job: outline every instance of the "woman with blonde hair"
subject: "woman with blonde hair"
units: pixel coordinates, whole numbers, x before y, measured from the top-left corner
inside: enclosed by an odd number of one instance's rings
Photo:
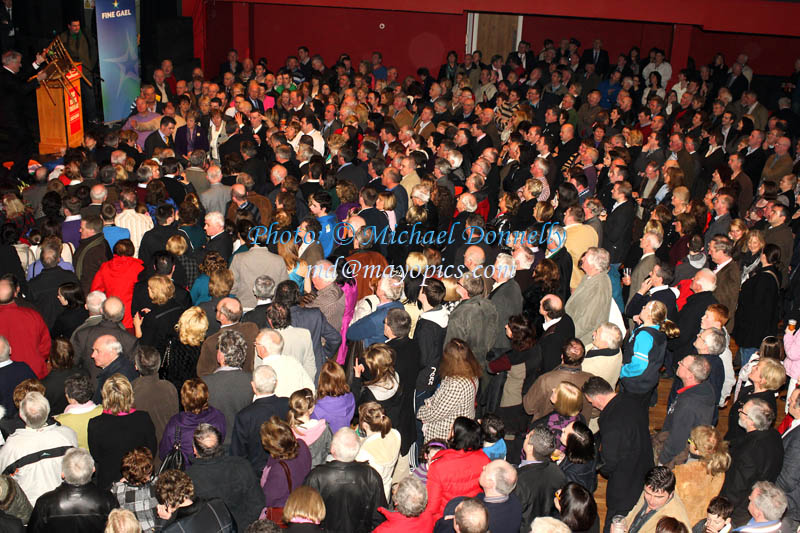
[[[728,452],[728,443],[722,439],[718,431],[712,426],[701,425],[692,429],[689,440],[689,451],[691,460],[687,463],[678,465],[673,468],[676,480],[675,488],[678,495],[685,506],[690,523],[694,524],[706,517],[706,510],[712,498],[719,494],[725,479],[725,473],[730,466],[731,458]]]
[[[315,401],[313,392],[307,388],[293,392],[289,399],[289,409],[287,415],[287,421],[297,439],[304,441],[309,448],[312,458],[312,467],[316,466],[325,462],[330,449],[332,438],[331,430],[325,418],[316,419],[311,417],[315,409]]]
[[[441,381],[439,388],[418,410],[417,418],[422,421],[422,428],[425,442],[435,439],[448,439],[453,422],[459,417],[475,418],[475,399],[477,394],[478,380],[482,374],[482,369],[467,343],[460,339],[452,339],[444,347],[439,369]]]
[[[325,531],[319,524],[325,519],[326,513],[325,503],[317,490],[308,486],[298,486],[289,496],[283,509],[283,521],[287,526],[287,532],[305,533],[316,531]]]
[[[162,363],[159,373],[160,378],[169,381],[180,391],[185,381],[196,376],[196,367],[200,352],[201,345],[205,339],[209,324],[206,314],[199,306],[193,306],[183,312],[176,323],[164,349]]]
[[[133,318],[135,336],[145,345],[154,347],[163,353],[171,333],[185,309],[183,305],[175,300],[175,285],[169,276],[156,274],[147,280],[148,294],[152,302],[150,307],[141,309]]]
[[[186,379],[179,392],[182,411],[171,417],[165,427],[159,446],[159,456],[163,460],[172,449],[175,442],[179,442],[180,448],[187,465],[192,463],[194,458],[193,445],[194,430],[202,423],[210,424],[219,430],[224,440],[227,428],[224,414],[216,408],[209,405],[209,391],[205,382],[200,378]]]
[[[190,252],[189,246],[186,239],[180,235],[173,235],[167,241],[165,247],[166,251],[170,252],[175,258],[176,262],[182,266],[186,276],[186,286],[191,287],[199,275],[198,263],[194,256]]]
[[[102,399],[103,413],[89,420],[87,431],[89,450],[96,462],[97,484],[101,489],[108,489],[112,483],[122,477],[121,470],[122,459],[128,451],[139,446],[146,446],[154,456],[157,448],[157,442],[154,426],[149,414],[135,409],[133,389],[129,380],[121,374],[113,374],[102,384]]]
[[[361,438],[361,447],[355,461],[367,461],[378,473],[382,479],[387,502],[391,497],[392,475],[399,458],[401,445],[401,435],[397,430],[392,428],[392,423],[381,405],[376,402],[368,402],[359,406],[358,434]]]
[[[580,388],[569,382],[561,381],[552,391],[549,399],[553,407],[553,411],[533,422],[531,427],[545,426],[555,435],[557,443],[557,447],[561,452],[565,452],[565,444],[561,442],[561,435],[567,426],[575,422],[587,423],[581,414],[583,403],[583,397]]]
[[[389,226],[392,232],[394,231],[397,225],[397,217],[395,211],[397,200],[393,193],[385,191],[378,194],[375,207],[380,211],[386,214],[389,221]]]
[[[142,533],[142,528],[134,513],[129,510],[117,508],[111,511],[108,517],[104,533]]]
[[[748,376],[753,386],[747,385],[739,389],[738,396],[730,409],[728,431],[724,438],[735,447],[739,440],[744,438],[746,434],[744,429],[738,423],[739,415],[743,407],[750,399],[763,399],[777,416],[776,392],[784,385],[786,378],[786,371],[780,360],[767,357],[762,353],[757,363]],[[779,344],[780,350],[784,348]]]
[[[308,447],[304,441],[297,439],[288,423],[274,415],[260,426],[260,434],[261,442],[269,457],[261,477],[261,485],[265,496],[266,518],[277,522],[281,520],[283,508],[294,488],[302,485],[311,468],[312,460]]]
[[[317,420],[327,420],[332,434],[344,427],[348,427],[355,413],[355,398],[347,382],[347,377],[341,365],[330,359],[324,362],[320,370],[317,386],[317,393],[315,406],[310,418]]]

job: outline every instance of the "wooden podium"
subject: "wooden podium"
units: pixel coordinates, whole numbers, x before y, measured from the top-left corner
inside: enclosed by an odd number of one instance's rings
[[[81,79],[80,64],[76,64],[77,68],[71,70],[66,73],[66,84],[61,80],[52,78],[41,83],[36,92],[40,135],[39,152],[43,154],[60,153],[63,149],[81,146],[83,139],[83,122],[80,83]]]

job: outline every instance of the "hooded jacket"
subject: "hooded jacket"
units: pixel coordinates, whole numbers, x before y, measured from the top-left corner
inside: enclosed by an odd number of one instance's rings
[[[437,307],[421,314],[417,323],[415,333],[415,339],[419,348],[421,369],[417,377],[416,386],[416,391],[433,391],[437,386],[440,380],[438,372],[438,367],[440,362],[449,320],[449,311],[442,307]]]

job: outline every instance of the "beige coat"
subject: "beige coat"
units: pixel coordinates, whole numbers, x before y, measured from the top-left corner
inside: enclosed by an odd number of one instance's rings
[[[692,531],[692,526],[690,522],[684,505],[677,493],[674,493],[672,498],[662,507],[655,512],[642,526],[637,533],[655,533],[657,524],[662,517],[673,517],[685,525],[688,531]],[[643,492],[636,504],[626,517],[626,524],[629,531],[633,521],[643,505],[646,505]]]
[[[708,505],[713,497],[719,494],[725,479],[725,473],[720,473],[711,477],[706,468],[706,464],[700,460],[675,466],[673,470],[676,478],[676,493],[684,503],[689,523],[694,524],[706,517]]]
[[[589,248],[598,246],[598,234],[592,227],[585,224],[572,224],[564,227],[566,234],[566,241],[565,246],[572,259],[573,267],[570,282],[570,289],[573,291],[577,288],[584,276],[583,272],[578,266],[580,258]]]

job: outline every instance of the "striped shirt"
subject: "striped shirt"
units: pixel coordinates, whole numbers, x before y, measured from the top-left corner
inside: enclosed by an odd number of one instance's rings
[[[151,217],[145,214],[138,213],[133,209],[124,209],[121,213],[116,216],[115,223],[117,227],[128,229],[130,233],[130,238],[135,248],[135,256],[138,257],[138,253],[143,234],[153,228],[153,222]]]

